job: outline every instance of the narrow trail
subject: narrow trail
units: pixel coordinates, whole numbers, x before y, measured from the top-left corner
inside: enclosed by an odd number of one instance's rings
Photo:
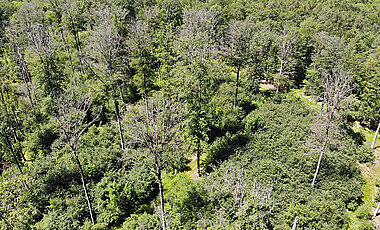
[[[362,174],[365,179],[366,183],[364,189],[364,202],[370,204],[372,208],[372,213],[374,212],[377,206],[376,196],[379,191],[380,181],[380,142],[379,137],[376,142],[374,151],[375,159],[373,163],[369,166],[366,164],[360,164]],[[356,124],[354,128],[355,132],[359,130],[363,132],[366,138],[365,145],[370,146],[373,140],[374,132],[370,132],[368,129],[364,129]],[[376,229],[380,229],[380,215],[378,214],[373,220]]]
[[[369,166],[369,167],[365,164],[360,164],[361,173],[365,179],[366,184],[365,184],[363,197],[364,195],[364,202],[370,204],[372,208],[372,214],[375,210],[377,205],[376,198],[376,193],[377,195],[379,189],[378,185],[380,178],[380,144],[378,144],[376,149],[375,150],[374,155],[375,153],[375,160],[372,165]],[[373,221],[375,225],[376,229],[380,229],[380,215],[378,214],[373,220]]]
[[[370,168],[370,174],[374,175],[375,184],[375,188],[373,188],[374,193],[372,193],[373,197],[373,201],[374,200],[376,195],[373,194],[377,194],[379,192],[379,188],[376,182],[376,181],[380,180],[380,145],[379,141],[377,141],[377,145],[375,147],[375,153],[376,159],[375,157],[375,162]],[[380,214],[373,219],[374,224],[376,229],[380,229]],[[372,211],[374,212],[376,208],[377,202],[375,201],[375,206],[374,206]]]
[[[190,176],[192,176],[190,177],[194,180],[198,180],[199,178],[199,176],[197,174],[197,161],[196,163],[197,159],[195,154],[190,157],[190,161],[189,166],[190,170],[185,173]]]

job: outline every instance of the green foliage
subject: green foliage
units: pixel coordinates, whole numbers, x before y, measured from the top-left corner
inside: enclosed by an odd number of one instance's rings
[[[171,229],[291,229],[295,216],[299,216],[299,229],[373,229],[370,206],[363,204],[363,180],[357,162],[371,164],[375,158],[373,150],[365,147],[365,136],[350,129],[351,123],[356,120],[362,125],[373,130],[379,122],[379,5],[377,1],[332,0],[326,1],[275,0],[249,1],[234,0],[180,1],[169,0],[55,1],[0,1],[0,201],[0,229],[160,229],[162,221],[159,214],[157,172],[152,173],[154,156],[147,154],[162,149],[162,170],[167,221]],[[264,90],[261,86],[272,86],[279,73],[281,48],[277,34],[285,24],[294,27],[294,48],[288,71],[282,75],[280,84],[288,88],[301,87],[318,100],[323,99],[324,75],[340,67],[354,77],[353,99],[344,101],[345,110],[338,108],[336,116],[342,118],[333,126],[316,187],[310,186],[321,146],[321,121],[314,118],[317,113],[301,100],[282,94],[273,97],[272,90]],[[134,111],[140,113],[146,108],[145,98],[162,94],[179,103],[180,110],[185,110],[184,124],[170,134],[175,140],[157,144],[151,149],[142,142],[132,143],[131,129],[137,122],[128,123]],[[59,124],[56,118],[62,105],[57,104],[72,90],[76,96],[66,102],[68,107],[87,92],[94,93],[89,108],[82,106],[83,124],[73,123]],[[196,152],[201,156],[202,178],[187,175],[188,154]],[[78,129],[84,127],[74,152],[64,132]],[[167,118],[146,128],[150,133],[167,124]],[[88,202],[93,206],[96,223],[90,221]],[[120,133],[124,134],[125,150],[120,148]],[[88,127],[82,126],[89,123],[98,112],[100,117]],[[83,189],[83,181],[88,188],[88,201]],[[155,116],[163,111],[158,110],[146,113]],[[233,105],[237,88],[237,107]],[[84,170],[82,179],[79,166]],[[236,78],[239,71],[239,83]]]
[[[41,158],[48,154],[51,150],[51,146],[55,140],[59,137],[59,134],[57,124],[51,123],[47,123],[46,125],[42,125],[26,136],[26,140],[24,142],[24,149],[26,157],[29,160],[33,160],[36,158]]]
[[[121,229],[125,230],[144,229],[151,230],[158,229],[160,225],[160,220],[158,215],[154,214],[155,215],[144,213],[143,214],[137,215],[131,215],[124,223]]]
[[[364,205],[359,206],[355,212],[355,214],[359,219],[366,220],[370,220],[372,217],[372,210],[371,206],[367,204],[362,204]]]
[[[165,194],[166,201],[171,205],[167,208],[170,214],[169,218],[171,219],[170,225],[171,223],[172,228],[178,229],[182,228],[187,229],[192,229],[196,228],[196,221],[200,218],[199,214],[204,208],[208,203],[207,199],[206,192],[199,184],[195,182],[187,175],[182,173],[175,175],[165,175],[163,183],[166,189]]]
[[[210,146],[207,153],[206,157],[203,162],[203,166],[204,166],[206,171],[210,171],[213,165],[217,165],[218,164],[222,161],[226,160],[238,150],[238,148],[244,146],[247,142],[247,137],[243,134],[239,133],[233,134],[227,133],[226,135],[222,137],[218,137]]]
[[[97,185],[95,197],[96,201],[96,206],[99,214],[97,218],[98,223],[101,223],[108,228],[121,225],[123,220],[132,213],[138,213],[144,211],[152,212],[151,207],[142,207],[145,203],[156,195],[157,191],[156,181],[153,175],[147,169],[141,168],[136,168],[128,172],[121,170],[114,172],[111,171],[105,175]]]

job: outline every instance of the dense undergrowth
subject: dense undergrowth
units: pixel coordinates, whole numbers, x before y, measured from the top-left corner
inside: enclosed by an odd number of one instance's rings
[[[356,126],[374,130],[379,122],[380,97],[379,1],[345,1],[304,1],[243,1],[101,0],[60,0],[12,1],[0,0],[0,201],[0,229],[279,229],[291,229],[297,216],[297,229],[374,229],[371,210],[375,204],[369,197],[359,165],[371,165],[375,158],[373,150],[363,145],[367,137]]]

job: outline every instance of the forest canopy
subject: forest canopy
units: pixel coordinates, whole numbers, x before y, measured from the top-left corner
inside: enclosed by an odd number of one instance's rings
[[[374,163],[376,155],[376,134],[371,149],[365,144],[366,136],[357,129],[380,131],[380,2],[376,0],[304,0],[89,0],[48,0],[16,1],[0,0],[0,225],[0,229],[303,229],[376,229],[372,217],[380,196],[372,193],[370,204],[365,200],[366,182],[360,170]]]

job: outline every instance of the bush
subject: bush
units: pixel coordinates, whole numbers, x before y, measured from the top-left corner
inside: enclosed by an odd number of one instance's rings
[[[144,213],[145,214],[137,215],[131,215],[124,223],[121,229],[124,230],[149,230],[153,230],[160,229],[160,218],[158,215],[154,214],[150,214]]]
[[[368,204],[363,204],[355,211],[355,215],[360,219],[365,220],[370,220],[372,216],[371,210],[371,206]]]
[[[375,159],[375,155],[374,157],[373,150],[371,148],[364,146],[357,151],[357,158],[360,163],[372,163]]]

